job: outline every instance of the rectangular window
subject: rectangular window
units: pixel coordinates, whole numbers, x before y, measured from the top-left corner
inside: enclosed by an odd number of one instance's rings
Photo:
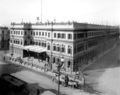
[[[36,35],[38,35],[38,32],[36,32]]]
[[[84,33],[78,33],[77,36],[78,40],[80,38],[84,38]]]
[[[56,33],[54,33],[54,38],[56,38]]]
[[[75,40],[77,36],[75,35],[77,34],[74,34],[74,38]]]
[[[50,37],[50,33],[48,33],[48,37]]]
[[[39,37],[41,34],[41,32],[39,32]]]
[[[34,37],[35,35],[35,30],[33,33]]]
[[[72,34],[68,34],[68,39],[72,39]]]
[[[62,48],[62,52],[65,52],[65,48],[63,46]]]
[[[44,36],[44,32],[42,32],[42,36]]]
[[[25,32],[25,36],[27,34],[25,30],[24,34]]]
[[[58,33],[58,38],[60,38],[60,33]]]
[[[78,44],[77,47],[77,52],[83,51],[84,49],[84,44]]]
[[[62,39],[65,39],[65,34],[63,32],[62,37]]]
[[[47,36],[47,32],[45,32],[45,36]]]

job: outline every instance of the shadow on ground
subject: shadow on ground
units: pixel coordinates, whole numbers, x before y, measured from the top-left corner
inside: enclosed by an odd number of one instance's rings
[[[49,92],[53,93],[53,95],[55,94],[56,95],[58,94],[58,91],[54,89],[48,89],[41,87],[40,87],[38,83],[34,83],[32,84],[27,84],[29,85],[29,89],[33,88],[32,89],[32,91],[34,94],[37,93],[37,89],[39,89],[41,94],[42,94],[47,91],[51,91]],[[60,93],[60,95],[67,95],[69,94]],[[49,94],[51,95],[52,94],[48,93]]]
[[[21,66],[12,64],[0,64],[0,74],[15,74],[15,73],[23,70],[23,68]]]

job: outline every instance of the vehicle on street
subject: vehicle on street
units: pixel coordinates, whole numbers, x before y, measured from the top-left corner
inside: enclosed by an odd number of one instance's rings
[[[29,95],[29,90],[27,88],[27,83],[9,74],[4,74],[0,76],[0,86],[1,90],[0,91],[0,95]],[[14,93],[15,94],[10,94],[10,93]]]

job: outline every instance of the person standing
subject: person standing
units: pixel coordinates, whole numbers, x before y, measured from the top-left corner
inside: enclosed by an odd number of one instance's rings
[[[67,87],[68,85],[69,79],[68,74],[65,76],[65,83]]]

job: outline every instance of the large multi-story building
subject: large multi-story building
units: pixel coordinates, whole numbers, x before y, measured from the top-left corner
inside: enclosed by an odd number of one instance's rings
[[[61,58],[64,58],[64,67],[67,70],[77,71],[83,64],[88,64],[89,62],[89,60],[93,60],[93,58],[97,56],[101,53],[103,53],[107,50],[111,48],[118,42],[119,38],[119,28],[115,26],[109,26],[92,24],[82,23],[73,22],[70,22],[66,23],[38,23],[34,24],[30,23],[22,23],[16,24],[18,23],[11,23],[10,40],[10,53],[17,55],[15,56],[20,56],[23,58],[29,56],[33,56],[36,58],[40,58],[47,61],[50,64],[55,64],[59,62]]]
[[[7,49],[8,51],[9,47],[9,39],[10,35],[9,37],[9,31],[8,27],[0,27],[0,49],[5,50]]]

